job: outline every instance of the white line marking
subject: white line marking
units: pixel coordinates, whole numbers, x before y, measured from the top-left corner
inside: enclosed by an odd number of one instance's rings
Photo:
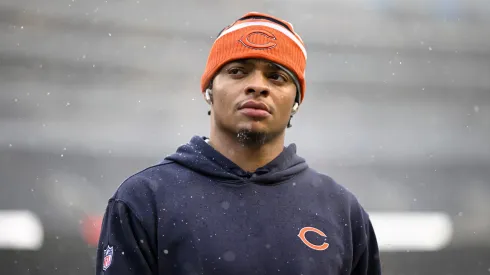
[[[447,246],[451,242],[453,234],[453,227],[451,218],[446,213],[432,212],[378,212],[369,214],[376,234],[380,251],[384,252],[407,251],[411,252],[416,251],[437,251],[442,249]]]
[[[44,232],[42,224],[37,215],[29,211],[23,210],[0,210],[0,249],[31,250],[38,250],[42,247],[44,238]]]

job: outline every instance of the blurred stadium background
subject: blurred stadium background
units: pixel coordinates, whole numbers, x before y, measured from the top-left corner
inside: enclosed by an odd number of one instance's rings
[[[301,154],[317,169],[330,175],[354,192],[372,215],[380,240],[384,275],[465,275],[490,274],[490,2],[485,0],[300,0],[201,1],[99,0],[1,0],[0,5],[0,273],[8,275],[93,275],[98,222],[112,193],[127,176],[162,159],[195,134],[208,135],[207,107],[199,91],[199,81],[212,40],[223,27],[248,11],[264,11],[290,20],[306,42],[309,55],[307,73],[308,87],[305,100],[288,131],[288,142],[297,142]]]

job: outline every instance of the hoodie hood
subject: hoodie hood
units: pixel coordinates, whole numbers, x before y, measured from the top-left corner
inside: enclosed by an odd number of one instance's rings
[[[188,143],[179,147],[175,153],[165,158],[168,161],[172,161],[198,173],[218,181],[235,184],[244,184],[250,182],[261,184],[278,184],[291,178],[308,168],[308,166],[303,158],[299,157],[296,153],[296,145],[292,144],[284,148],[280,155],[266,165],[258,169],[253,173],[245,171],[223,155],[217,151],[205,141],[205,137],[195,136]]]

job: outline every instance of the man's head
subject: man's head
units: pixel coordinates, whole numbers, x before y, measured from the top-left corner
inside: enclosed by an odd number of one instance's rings
[[[305,83],[306,50],[300,37],[295,33],[291,24],[269,15],[257,13],[248,13],[221,32],[213,45],[208,60],[206,68],[201,80],[201,87],[207,102],[211,105],[213,122],[216,129],[238,136],[244,144],[255,145],[263,144],[283,134],[292,115],[296,110],[304,97]]]

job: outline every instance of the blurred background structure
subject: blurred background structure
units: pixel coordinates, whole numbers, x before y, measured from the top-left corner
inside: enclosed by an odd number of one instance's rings
[[[291,21],[306,43],[308,52],[307,89],[305,100],[287,133],[288,141],[297,143],[299,152],[316,169],[331,176],[355,193],[371,215],[379,235],[384,272],[388,275],[465,275],[490,274],[490,2],[485,0],[280,0],[221,1],[89,0],[1,0],[0,5],[0,273],[7,275],[93,275],[98,222],[112,193],[125,178],[141,169],[158,162],[195,134],[208,135],[207,107],[200,93],[199,82],[211,43],[222,28],[248,11],[268,12]]]

